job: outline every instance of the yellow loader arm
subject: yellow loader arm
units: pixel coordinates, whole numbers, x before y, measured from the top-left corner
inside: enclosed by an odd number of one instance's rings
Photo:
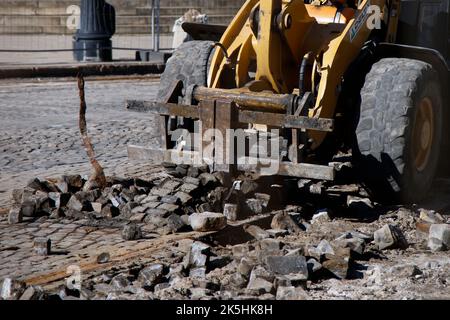
[[[377,20],[391,22],[390,29],[395,35],[396,21],[387,18],[383,13],[387,11],[384,0],[362,0],[356,9],[344,7],[340,4],[318,6],[305,4],[303,0],[248,0],[238,13],[222,37],[220,49],[215,52],[208,77],[208,87],[216,88],[247,90],[257,92],[268,90],[280,94],[292,93],[299,85],[299,71],[302,61],[307,54],[314,62],[314,69],[309,80],[315,99],[314,107],[309,110],[309,117],[333,118],[342,83],[342,78],[345,72],[358,55],[376,25]],[[325,138],[326,132],[310,131],[309,136],[313,141],[312,148],[318,147]]]

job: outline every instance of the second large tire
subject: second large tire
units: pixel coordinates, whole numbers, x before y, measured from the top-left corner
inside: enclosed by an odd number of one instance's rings
[[[365,83],[361,91],[361,101],[359,122],[356,131],[356,145],[355,152],[360,173],[370,190],[377,199],[407,203],[418,202],[425,196],[431,185],[436,173],[443,137],[443,100],[438,75],[431,65],[421,61],[399,58],[385,58],[374,64],[371,70],[367,75]]]

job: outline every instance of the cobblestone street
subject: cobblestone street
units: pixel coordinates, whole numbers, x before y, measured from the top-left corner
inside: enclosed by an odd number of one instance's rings
[[[277,205],[279,186],[272,184],[266,188],[263,182],[240,181],[250,196],[238,190],[238,197],[247,199],[238,206],[228,205],[230,220],[225,217],[223,203],[232,192],[222,182],[221,172],[209,173],[208,169],[178,166],[165,168],[155,163],[134,163],[127,158],[127,144],[153,146],[158,143],[158,129],[152,115],[127,111],[124,102],[129,99],[155,100],[159,80],[153,77],[132,78],[86,78],[87,123],[97,156],[110,180],[108,187],[85,192],[81,177],[70,179],[67,175],[90,175],[91,167],[80,138],[78,125],[79,101],[77,84],[73,79],[13,81],[0,81],[0,279],[4,288],[17,281],[37,293],[41,290],[61,299],[163,299],[337,299],[450,299],[450,252],[432,249],[444,242],[450,219],[450,179],[437,179],[428,199],[416,206],[380,206],[357,191],[341,203],[328,203],[326,194],[313,200],[297,189],[291,196],[286,182],[286,202]],[[68,281],[80,271],[81,288],[75,293],[69,290]],[[39,252],[39,244],[47,244],[45,255]],[[32,215],[25,214],[31,204]]]
[[[90,170],[88,160],[80,139],[78,124],[79,102],[77,84],[72,80],[57,80],[59,81],[17,82],[0,82],[0,208],[7,206],[11,188],[22,186],[29,179],[36,176],[47,177],[64,173],[88,174]],[[127,143],[150,144],[157,143],[151,116],[143,114],[126,111],[124,106],[127,99],[152,99],[157,92],[158,81],[153,79],[144,79],[105,81],[99,81],[87,78],[86,92],[88,108],[87,113],[88,128],[94,144],[97,156],[104,166],[107,174],[119,174],[140,166],[128,163],[126,149]]]

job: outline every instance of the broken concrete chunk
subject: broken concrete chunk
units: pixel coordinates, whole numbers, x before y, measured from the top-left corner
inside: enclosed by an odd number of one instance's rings
[[[420,219],[425,222],[427,223],[434,224],[441,224],[445,223],[445,219],[438,213],[432,210],[428,210],[422,209],[420,211]]]
[[[166,218],[171,214],[168,211],[161,208],[154,209],[150,208],[146,210],[146,213],[148,213],[148,215],[157,216],[162,218]]]
[[[210,192],[207,196],[207,200],[208,202],[215,211],[221,210],[225,198],[229,191],[227,188],[221,187],[216,187],[215,189]]]
[[[240,261],[243,257],[247,257],[250,250],[249,245],[247,244],[240,244],[232,247],[232,254],[233,258],[237,261]]]
[[[206,276],[206,267],[196,267],[198,268],[194,268],[189,271],[189,277],[193,278],[194,279],[204,279]]]
[[[100,196],[101,198],[101,190],[99,189],[92,189],[94,190],[84,191],[80,191],[76,193],[75,194],[77,198],[81,201],[93,202],[97,200]]]
[[[192,197],[187,193],[180,191],[179,191],[174,195],[177,199],[177,202],[183,205],[187,204],[188,202],[192,200]]]
[[[17,300],[22,295],[25,290],[25,283],[13,278],[7,277],[8,278],[4,278],[2,284],[0,293],[0,297],[4,300]]]
[[[68,185],[70,190],[72,191],[76,191],[80,190],[83,186],[83,180],[81,176],[79,175],[71,175],[67,176],[63,176],[62,178]],[[67,191],[59,190],[62,192],[69,192]]]
[[[21,206],[21,210],[22,216],[27,217],[34,217],[36,213],[37,209],[37,204],[35,199],[31,200],[22,202]]]
[[[308,295],[303,288],[299,287],[289,286],[280,286],[277,288],[276,299],[277,300],[305,300],[309,299]]]
[[[22,201],[22,199],[23,189],[13,189],[11,192],[11,199],[13,204],[16,205],[20,205]]]
[[[311,274],[320,270],[321,268],[322,270],[322,265],[315,259],[314,258],[310,258],[307,262],[308,272]]]
[[[392,266],[394,267],[388,269],[388,273],[392,275],[394,275],[399,278],[405,278],[414,277],[418,275],[422,275],[424,273],[415,265],[407,264],[405,265],[400,265]]]
[[[264,262],[264,258],[268,256],[275,256],[282,255],[282,248],[283,244],[279,241],[275,239],[267,238],[269,239],[264,239],[260,241],[259,241],[258,245],[259,251],[259,259]]]
[[[145,223],[149,225],[151,225],[157,228],[162,227],[165,225],[166,225],[166,219],[161,216],[148,213],[145,217],[144,220]]]
[[[93,202],[92,204],[91,202],[91,205],[93,209],[93,211],[97,213],[101,213],[102,211],[102,204],[97,202]]]
[[[167,225],[171,230],[173,233],[181,231],[182,229],[186,227],[186,225],[182,218],[176,214],[171,214],[167,219]]]
[[[255,263],[249,259],[247,258],[242,258],[239,264],[237,269],[240,274],[248,278],[251,272],[255,265]]]
[[[159,196],[150,194],[150,195],[144,197],[144,199],[139,202],[142,204],[144,204],[152,202],[159,202],[160,198]],[[136,202],[140,203],[137,201],[136,201]]]
[[[257,294],[261,294],[268,293],[272,292],[274,288],[272,283],[264,279],[260,278],[251,278],[247,286],[247,289]]]
[[[57,179],[57,181],[55,183],[56,188],[62,193],[69,193],[69,185],[67,181],[63,178],[59,178],[61,179]]]
[[[254,267],[251,273],[250,278],[261,278],[266,280],[270,282],[273,282],[275,278],[274,274],[268,271],[263,267],[258,265]]]
[[[29,286],[24,292],[21,296],[19,300],[41,300],[45,297],[45,293],[41,286]]]
[[[289,232],[287,230],[283,229],[269,229],[265,231],[268,232],[271,237],[276,238],[285,236],[289,234]]]
[[[51,252],[51,239],[41,237],[39,238],[34,239],[33,249],[35,254],[40,255],[46,256],[50,254]]]
[[[144,203],[144,201],[147,197],[147,195],[145,194],[139,194],[134,197],[132,201],[136,202],[137,203],[142,203],[140,204]],[[156,197],[158,196],[154,196],[152,197]]]
[[[138,203],[134,202],[129,202],[125,204],[120,204],[118,208],[122,216],[127,217],[131,216],[134,208],[138,207],[139,205]],[[115,205],[114,208],[116,208]]]
[[[212,187],[217,185],[218,184],[218,180],[217,179],[213,174],[204,172],[206,173],[199,174],[199,179],[202,186],[207,187]]]
[[[132,222],[139,223],[143,222],[143,221],[145,218],[147,214],[148,213],[136,213],[134,214],[128,219]]]
[[[8,218],[8,223],[10,224],[14,224],[21,223],[23,220],[23,215],[21,207],[17,205],[13,205],[9,211]]]
[[[70,209],[77,211],[91,211],[92,208],[89,202],[90,201],[80,199],[76,194],[74,196],[73,194],[67,204],[67,207]]]
[[[117,216],[120,214],[120,210],[114,206],[110,204],[107,204],[106,206],[101,209],[101,215],[106,218],[112,218]]]
[[[129,286],[131,284],[129,280],[123,275],[118,275],[111,279],[110,285],[116,289],[118,290],[122,290]]]
[[[363,198],[349,195],[347,198],[347,207],[363,212],[374,208],[374,206],[372,202],[369,198]]]
[[[123,189],[121,193],[119,195],[121,198],[127,202],[133,201],[135,196],[137,195],[137,194],[136,190],[127,189]]]
[[[264,200],[253,198],[249,198],[251,199],[247,199],[245,203],[247,208],[250,212],[250,213],[255,215],[262,214],[265,208],[263,204],[264,204]]]
[[[349,248],[353,251],[361,255],[364,253],[365,246],[365,242],[363,239],[354,237],[351,233],[345,233],[339,237],[332,242],[334,246],[340,247],[343,248]]]
[[[167,204],[171,204],[174,205],[179,203],[179,198],[177,196],[173,195],[168,195],[163,197],[162,197],[160,201],[163,203]]]
[[[259,186],[257,182],[252,180],[245,180],[240,183],[240,186],[239,190],[246,196],[248,196],[252,194],[257,190]]]
[[[162,290],[170,288],[170,283],[166,282],[164,282],[162,283],[156,284],[154,287],[154,291],[155,293]]]
[[[147,208],[146,208],[142,206],[137,206],[135,207],[131,210],[132,215],[133,214],[142,213],[146,212]]]
[[[198,186],[200,185],[200,179],[195,177],[185,177],[184,179],[184,183],[189,184],[190,184]]]
[[[190,266],[195,267],[193,268],[200,267],[205,267],[209,261],[210,254],[211,250],[210,246],[199,241],[196,241],[192,243],[190,250],[186,256],[185,259],[184,264],[187,269]]]
[[[45,192],[55,192],[59,190],[53,184],[48,181],[44,179],[37,178],[33,178],[35,179],[31,179],[27,184],[27,187],[35,190],[39,190]]]
[[[201,213],[194,213],[189,217],[189,221],[191,226],[194,231],[199,231],[203,232],[212,231],[217,231],[222,229],[227,226],[227,220],[225,216],[221,213],[207,212]]]
[[[450,224],[432,224],[430,228],[428,242],[428,247],[433,251],[442,251],[450,249]]]
[[[246,225],[242,228],[244,228],[244,230],[257,240],[260,240],[270,238],[270,234],[269,233],[258,226],[254,225]]]
[[[380,250],[396,248],[406,248],[408,244],[405,239],[403,234],[399,228],[395,226],[386,224],[388,225],[385,225],[374,233],[374,240],[376,244]]]
[[[239,213],[238,206],[239,205],[235,204],[228,203],[224,205],[224,209],[223,212],[226,218],[230,221],[237,221],[239,218]]]
[[[175,204],[162,203],[157,207],[158,209],[167,211],[168,213],[172,213],[176,212],[179,208],[179,206]]]
[[[130,223],[126,225],[125,225],[122,230],[122,238],[127,241],[137,240],[142,238],[142,234],[141,229],[136,223]]]
[[[268,269],[276,274],[281,275],[289,275],[291,274],[296,276],[296,280],[308,280],[308,269],[306,260],[304,256],[270,256],[266,257],[265,261]]]
[[[198,167],[190,166],[187,170],[186,176],[187,175],[189,177],[197,178],[200,174],[201,173]]]
[[[274,288],[273,287],[273,282],[275,278],[274,275],[262,267],[256,266],[251,272],[247,289],[258,292],[258,294],[271,292]]]
[[[267,208],[269,205],[271,199],[271,195],[263,193],[255,193],[255,198],[261,201],[261,204],[263,208]]]
[[[169,189],[159,187],[155,187],[151,189],[151,194],[159,197],[163,197],[171,194],[173,191]]]
[[[299,225],[295,222],[291,215],[290,215],[286,213],[277,213],[273,218],[271,224],[271,228],[274,229],[282,229],[287,230],[292,233],[297,233],[302,231],[302,230]]]
[[[158,185],[159,188],[164,188],[162,189],[170,190],[170,192],[174,192],[181,184],[181,183],[179,180],[171,178],[167,178]]]
[[[97,257],[97,263],[100,264],[104,264],[109,262],[110,260],[110,254],[108,252],[104,252],[100,254]]]
[[[328,210],[323,210],[319,211],[312,217],[311,224],[322,223],[328,222],[331,221],[331,220],[327,211]]]
[[[321,240],[321,241],[317,246],[316,248],[320,256],[325,255],[333,255],[336,253],[330,243],[326,240]]]
[[[140,282],[143,287],[152,287],[157,284],[160,283],[164,276],[164,265],[160,264],[155,264],[147,267],[141,270],[138,277],[138,281]]]
[[[181,191],[188,194],[191,194],[199,188],[199,186],[195,184],[189,183],[185,183],[181,185],[180,190]]]
[[[49,192],[51,193],[48,193],[48,197],[52,200],[54,205],[53,207],[56,208],[60,208],[66,206],[69,201],[71,197],[71,194],[69,193]]]
[[[339,279],[344,279],[346,278],[348,273],[349,261],[346,259],[340,257],[336,257],[336,258],[324,261],[322,264],[323,268],[327,269],[329,271],[336,277]]]

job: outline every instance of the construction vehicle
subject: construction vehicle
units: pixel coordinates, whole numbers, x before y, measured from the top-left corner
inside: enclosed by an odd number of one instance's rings
[[[403,202],[419,201],[429,190],[448,145],[449,70],[450,44],[449,1],[407,0],[247,0],[228,27],[188,25],[186,29],[196,41],[184,43],[170,58],[162,75],[157,102],[129,101],[129,105],[151,110],[161,115],[162,133],[162,149],[146,150],[154,155],[159,154],[164,162],[182,158],[208,163],[212,169],[235,174],[242,171],[265,175],[267,163],[252,160],[251,147],[246,147],[244,156],[238,158],[233,150],[233,137],[226,143],[219,143],[216,137],[201,141],[200,145],[187,140],[186,136],[174,135],[178,129],[203,133],[212,127],[225,135],[231,130],[243,130],[250,136],[267,136],[280,142],[278,151],[270,150],[266,153],[272,159],[276,151],[279,160],[276,175],[322,180],[333,180],[336,176],[336,168],[332,163],[338,153],[350,150],[353,162],[360,178],[374,196],[389,195]],[[205,157],[203,150],[214,150]],[[218,158],[229,160],[219,164]],[[143,150],[130,150],[137,154]]]

